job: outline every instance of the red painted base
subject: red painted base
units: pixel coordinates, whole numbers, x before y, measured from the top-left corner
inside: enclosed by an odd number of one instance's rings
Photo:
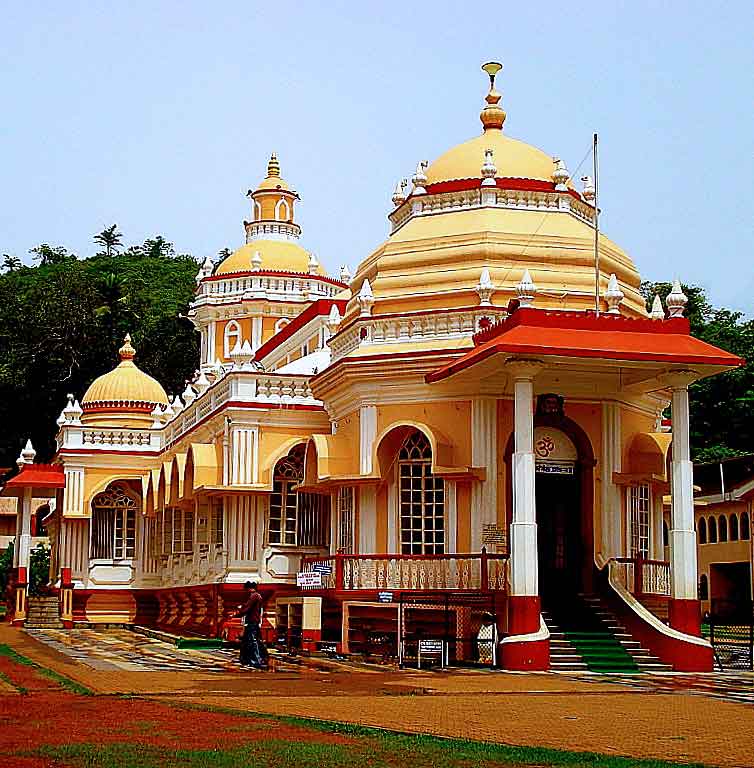
[[[550,654],[549,639],[527,642],[507,642],[500,645],[500,661],[503,669],[515,671],[547,671],[549,667]]]
[[[669,623],[671,627],[683,633],[695,636],[701,636],[701,608],[699,600],[689,599],[670,599],[669,604]]]
[[[538,631],[540,627],[541,601],[539,596],[510,596],[508,600],[508,634],[513,635],[534,633]]]
[[[317,649],[317,644],[321,639],[321,630],[304,629],[302,632],[302,650],[310,652],[315,652]]]

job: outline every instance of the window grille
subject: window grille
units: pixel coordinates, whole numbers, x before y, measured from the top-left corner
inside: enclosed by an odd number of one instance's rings
[[[649,553],[650,507],[651,494],[649,484],[628,487],[628,503],[629,509],[631,558],[647,558]]]
[[[416,430],[406,440],[400,450],[398,463],[401,548],[402,554],[443,554],[445,547],[445,531],[444,480],[433,475],[431,471],[431,447],[425,435]]]
[[[354,487],[344,487],[339,489],[337,499],[338,527],[338,534],[337,547],[338,551],[348,554],[353,553],[354,547],[353,537],[354,537]]]
[[[137,502],[125,483],[114,483],[105,491],[97,495],[93,501],[91,551],[91,559],[117,560],[133,558],[135,554],[135,538]]]

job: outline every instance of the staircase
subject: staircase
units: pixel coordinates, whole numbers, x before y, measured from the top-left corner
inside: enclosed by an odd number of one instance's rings
[[[59,604],[57,596],[46,596],[42,597],[29,597],[27,604],[27,615],[24,625],[25,628],[39,629],[59,629],[63,628],[63,624],[60,619],[59,614]]]
[[[626,629],[597,596],[589,595],[560,596],[546,604],[543,616],[551,634],[551,669],[562,671],[588,671],[602,673],[630,673],[672,671],[672,667],[661,662],[632,638]]]

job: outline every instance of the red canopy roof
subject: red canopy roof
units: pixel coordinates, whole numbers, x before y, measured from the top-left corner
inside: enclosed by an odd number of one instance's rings
[[[428,374],[426,380],[431,383],[447,378],[495,354],[549,356],[652,362],[672,364],[721,366],[727,368],[737,367],[744,362],[741,358],[690,336],[690,327],[687,318],[656,320],[645,318],[627,318],[617,315],[572,311],[546,310],[531,308],[518,308],[506,320],[474,335],[475,347],[460,358]]]
[[[65,478],[63,466],[58,464],[24,464],[19,473],[6,482],[5,488],[22,487],[51,488],[65,488]]]

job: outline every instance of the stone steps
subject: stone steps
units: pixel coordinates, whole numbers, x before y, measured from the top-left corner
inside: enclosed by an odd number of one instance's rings
[[[27,614],[24,624],[25,628],[36,629],[58,629],[63,628],[63,624],[59,616],[59,604],[57,596],[49,596],[47,597],[29,597],[27,605]]]

